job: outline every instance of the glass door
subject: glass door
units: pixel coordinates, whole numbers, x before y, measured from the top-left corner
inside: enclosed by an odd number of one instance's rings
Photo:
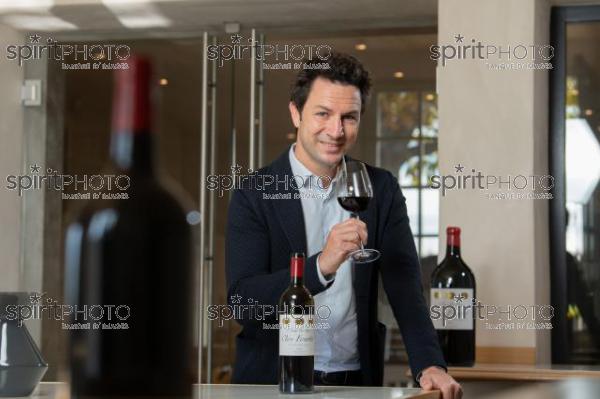
[[[558,177],[557,195],[552,207],[552,300],[555,307],[556,327],[552,334],[553,361],[559,363],[600,364],[600,184],[600,46],[600,7],[568,7],[555,9],[553,15],[553,39],[556,51],[555,69],[552,75],[551,164],[553,176]]]

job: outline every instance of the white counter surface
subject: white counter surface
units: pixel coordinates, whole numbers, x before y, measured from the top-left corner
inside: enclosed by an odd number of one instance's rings
[[[280,394],[277,386],[259,385],[228,385],[204,384],[200,386],[200,394],[197,398],[206,399],[266,399],[270,398],[329,399],[356,399],[360,398],[377,399],[395,399],[408,398],[431,399],[440,399],[439,391],[425,392],[418,388],[367,387],[341,387],[337,386],[333,387],[315,386],[315,393],[298,395],[290,395]]]
[[[360,398],[375,399],[403,399],[407,398],[430,399],[440,399],[439,391],[425,392],[417,388],[368,387],[326,387],[316,386],[314,394],[290,395],[284,395],[279,393],[277,386],[261,385],[204,384],[196,385],[194,397],[200,399],[259,399],[282,398],[317,399],[356,399]],[[30,399],[69,399],[68,385],[64,383],[42,382],[36,389]]]

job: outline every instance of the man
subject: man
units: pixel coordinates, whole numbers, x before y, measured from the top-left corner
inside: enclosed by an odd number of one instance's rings
[[[424,389],[441,389],[444,399],[461,398],[461,387],[446,373],[444,361],[422,292],[419,263],[403,197],[396,179],[388,171],[368,166],[374,194],[366,211],[359,213],[360,220],[352,218],[337,203],[335,192],[339,187],[340,167],[343,157],[355,144],[370,88],[369,74],[356,59],[350,56],[334,53],[327,61],[329,69],[306,69],[299,71],[288,108],[297,131],[297,142],[270,165],[258,171],[258,176],[271,176],[273,183],[235,190],[229,207],[226,247],[228,299],[262,305],[264,310],[275,306],[289,283],[289,255],[293,252],[306,252],[304,283],[314,297],[316,307],[326,306],[332,311],[327,320],[330,328],[315,330],[315,384],[382,386],[385,327],[377,321],[378,279],[380,275],[386,292],[404,338],[413,374]],[[236,340],[236,361],[232,382],[277,384],[278,330],[263,328],[263,323],[276,322],[276,316],[265,313],[265,321],[245,311],[240,322],[244,328]],[[377,248],[382,256],[373,263],[353,264],[348,255],[360,247],[361,241],[368,248]],[[295,176],[295,184],[284,184]],[[311,184],[317,177],[322,184]]]

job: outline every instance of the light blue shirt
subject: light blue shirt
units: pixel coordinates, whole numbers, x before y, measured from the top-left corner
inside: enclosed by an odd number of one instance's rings
[[[326,323],[329,328],[319,328],[315,330],[315,370],[330,372],[361,369],[358,350],[358,341],[356,307],[352,274],[352,262],[346,259],[337,271],[333,280],[331,287],[314,296],[317,326],[322,326]],[[328,233],[334,225],[344,221],[350,217],[350,213],[344,210],[337,201],[337,191],[341,174],[340,167],[336,176],[327,189],[323,189],[316,176],[297,159],[294,152],[295,144],[290,149],[289,156],[292,172],[298,183],[306,231],[307,256],[311,256],[323,250]],[[324,285],[330,284],[331,280],[326,280],[319,268],[317,259],[317,270],[320,281]]]

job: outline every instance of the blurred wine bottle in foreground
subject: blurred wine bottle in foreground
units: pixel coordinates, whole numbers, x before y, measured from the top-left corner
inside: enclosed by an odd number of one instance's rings
[[[474,275],[462,259],[460,251],[460,227],[447,227],[447,246],[446,257],[432,273],[431,288],[431,302],[434,328],[436,328],[441,347],[446,361],[449,365],[460,366],[473,366],[475,359],[475,325],[473,315],[473,300],[476,294],[476,287]]]
[[[114,175],[113,185],[100,198],[90,202],[68,229],[66,240],[66,264],[65,299],[73,308],[69,333],[71,389],[73,398],[130,396],[177,397],[191,397],[193,378],[191,363],[193,351],[193,274],[190,229],[183,206],[158,180],[153,159],[153,137],[150,127],[152,111],[150,96],[151,84],[151,69],[148,60],[133,57],[129,62],[129,69],[116,71],[113,98],[112,132],[110,153],[111,163],[109,175]]]

